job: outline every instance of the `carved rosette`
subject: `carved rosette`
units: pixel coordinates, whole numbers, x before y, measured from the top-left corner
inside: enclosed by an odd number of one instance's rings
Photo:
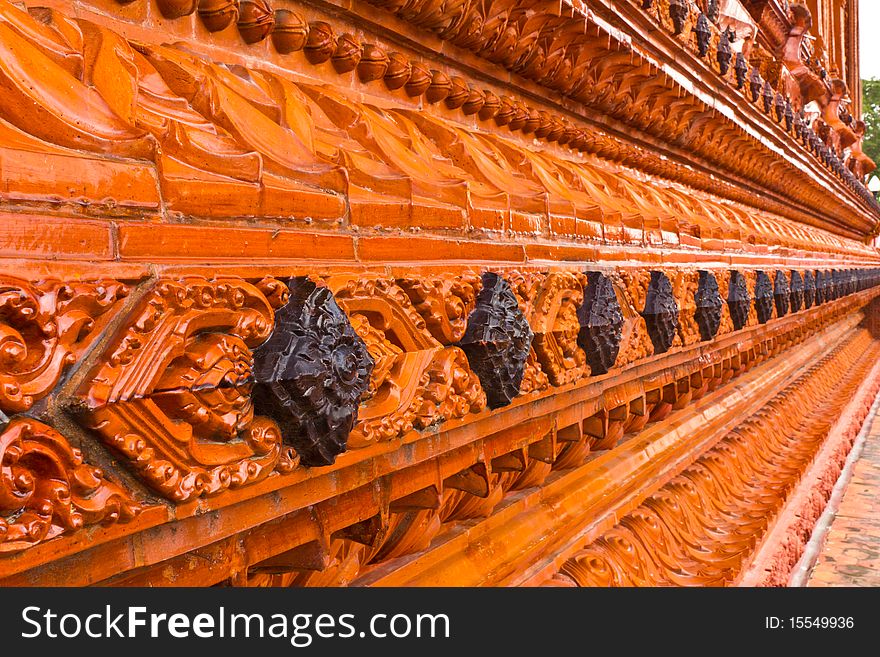
[[[668,277],[662,272],[652,271],[644,309],[641,313],[645,320],[655,353],[665,353],[673,344],[679,325],[679,306],[674,297],[671,283]]]
[[[774,297],[773,290],[773,286],[768,275],[762,271],[757,271],[756,277],[754,301],[759,323],[763,324],[772,318]]]
[[[816,281],[813,272],[806,270],[803,275],[803,305],[805,309],[811,308],[816,303],[820,303],[817,299]]]
[[[531,329],[508,283],[499,274],[487,272],[482,275],[482,289],[477,298],[476,306],[469,317],[466,331],[459,345],[465,353],[472,369],[477,375],[485,391],[489,407],[496,408],[508,405],[519,392],[533,336]]]
[[[272,418],[281,429],[284,440],[295,448],[302,464],[309,466],[332,465],[337,455],[345,451],[347,440],[357,418],[359,400],[366,391],[374,364],[365,344],[335,300],[331,291],[304,277],[296,277],[288,281],[289,295],[288,302],[275,311],[275,328],[270,338],[254,350],[254,398],[257,412]]]
[[[130,494],[104,477],[100,469],[85,463],[79,450],[72,447],[65,438],[49,426],[29,418],[15,418],[0,432],[0,554],[17,552],[58,536],[90,525],[124,523],[135,517],[142,510]]]
[[[589,272],[586,286],[584,290],[584,300],[578,311],[580,330],[578,334],[578,343],[585,352],[592,375],[606,374],[615,364],[619,352],[622,336],[623,318],[618,300],[611,281],[600,272]]]
[[[795,270],[791,270],[790,289],[790,299],[791,311],[797,313],[804,305],[804,298],[805,288],[804,281],[800,273]]]
[[[787,314],[789,309],[791,292],[789,282],[785,272],[777,270],[775,274],[774,283],[774,302],[776,309],[777,317],[782,317]]]
[[[723,303],[715,276],[710,272],[700,270],[699,275],[699,284],[695,299],[696,303],[695,317],[698,324],[702,341],[712,340],[718,332],[721,322]]]
[[[97,318],[103,315],[128,293],[127,287],[116,281],[62,283],[58,281],[29,282],[6,276],[0,278],[0,410],[7,412],[21,412],[30,409],[34,402],[47,395],[61,378],[64,368],[75,362],[88,345],[93,336]]]
[[[214,495],[264,478],[274,471],[289,472],[298,461],[293,449],[283,446],[280,428],[270,419],[254,415],[250,395],[253,378],[253,349],[266,341],[274,327],[274,309],[287,301],[287,286],[271,278],[254,285],[234,277],[212,279],[191,278],[158,281],[127,318],[98,364],[80,389],[78,410],[84,424],[98,432],[107,443],[125,458],[148,485],[174,501],[185,501],[201,495]]]

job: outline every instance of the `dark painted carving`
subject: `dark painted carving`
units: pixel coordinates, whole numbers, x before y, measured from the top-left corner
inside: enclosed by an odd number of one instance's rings
[[[781,123],[784,119],[785,109],[785,99],[780,93],[776,93],[774,107],[775,105],[776,121]]]
[[[755,304],[758,320],[762,325],[772,318],[774,297],[773,292],[773,286],[768,275],[762,271],[758,271],[757,274],[755,290]]]
[[[717,333],[720,326],[723,303],[715,276],[710,272],[700,270],[698,289],[695,296],[695,316],[700,332],[701,340],[706,341],[713,339]]]
[[[770,115],[772,107],[774,98],[773,89],[769,82],[765,82],[764,85],[761,96],[762,97],[764,112]]]
[[[742,90],[746,84],[748,69],[748,64],[743,54],[740,51],[736,56],[734,68],[736,79],[736,87],[738,90]]]
[[[670,0],[669,5],[669,15],[673,22],[674,30],[674,34],[678,35],[682,33],[685,24],[689,15],[689,8],[686,0]]]
[[[784,111],[783,115],[785,120],[786,131],[790,133],[794,125],[794,118],[795,120],[793,109],[790,100],[786,99]]]
[[[788,280],[783,271],[777,270],[775,274],[774,283],[774,301],[777,312],[777,317],[782,317],[788,313],[790,302],[790,289]]]
[[[821,270],[816,270],[815,279],[816,277],[816,283],[815,302],[817,306],[827,301],[827,283],[824,272]]]
[[[803,273],[803,305],[805,309],[810,309],[816,302],[816,283],[814,275],[809,269]]]
[[[531,345],[533,334],[508,283],[498,274],[487,272],[482,275],[482,288],[477,298],[476,306],[469,316],[466,331],[458,346],[463,349],[473,370],[477,375],[486,393],[488,404],[491,408],[498,408],[509,404],[519,391]]]
[[[708,54],[712,32],[711,31],[710,23],[706,15],[701,13],[698,18],[694,31],[696,38],[698,52],[700,57],[704,57]]]
[[[578,318],[580,326],[577,341],[586,354],[592,375],[606,374],[616,361],[622,336],[623,318],[617,297],[610,279],[598,272],[589,272],[587,285],[584,290],[584,300],[578,311]]]
[[[792,270],[790,276],[790,300],[791,312],[795,313],[800,311],[804,304],[804,289],[805,291],[804,281],[801,275],[798,271]]]
[[[712,22],[716,22],[719,20],[720,14],[719,4],[718,0],[708,0],[707,6],[706,13],[708,17]]]
[[[316,466],[333,464],[336,456],[345,450],[348,436],[356,420],[359,400],[367,388],[374,363],[363,340],[356,334],[348,318],[337,304],[330,290],[318,286],[306,277],[297,277],[289,280],[290,300],[275,312],[276,325],[272,337],[254,351],[254,399],[256,410],[261,414],[270,416],[279,424],[285,442],[295,447],[303,465]]]
[[[752,69],[752,73],[750,78],[749,87],[750,97],[752,102],[757,102],[758,98],[760,97],[763,84],[760,74],[758,72],[757,67]]]
[[[678,328],[678,320],[679,308],[673,294],[671,283],[666,275],[661,272],[652,271],[644,311],[641,313],[645,320],[650,338],[653,344],[655,353],[665,353],[671,346]]]
[[[728,28],[721,36],[719,40],[717,52],[717,59],[720,69],[721,76],[727,75],[732,61],[733,55],[731,47],[731,42],[735,36]]]
[[[729,284],[728,297],[727,301],[728,307],[735,330],[740,330],[747,324],[751,303],[751,299],[746,282],[745,278],[739,271],[732,271]]]

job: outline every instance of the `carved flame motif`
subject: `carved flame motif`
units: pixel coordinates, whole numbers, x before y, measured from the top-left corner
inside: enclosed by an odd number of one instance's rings
[[[101,470],[84,462],[79,450],[71,446],[66,439],[49,426],[29,418],[15,418],[0,432],[0,554],[20,551],[60,535],[90,525],[129,521],[139,513],[141,508],[126,491],[105,478]]]
[[[717,333],[721,323],[722,309],[723,304],[715,276],[709,271],[699,271],[699,284],[695,299],[696,307],[695,317],[699,327],[701,340],[705,341],[712,340]]]
[[[498,274],[487,272],[482,275],[482,286],[474,311],[470,314],[466,332],[459,344],[466,354],[472,370],[477,374],[485,391],[489,406],[495,408],[508,405],[519,392],[527,359],[529,355],[533,334],[508,283]]]
[[[610,279],[600,272],[589,272],[584,294],[584,301],[578,311],[578,316],[581,328],[578,337],[578,342],[585,352],[593,376],[607,373],[615,365],[622,337],[623,318],[618,300]]]
[[[288,282],[290,294],[287,303],[275,311],[275,328],[270,338],[254,351],[255,404],[259,412],[273,418],[281,428],[285,442],[294,445],[302,464],[310,466],[330,465],[346,448],[346,442],[357,417],[358,402],[368,386],[374,362],[346,316],[338,306],[330,290],[304,277],[297,277]]]
[[[138,304],[79,393],[84,423],[98,432],[110,446],[123,455],[150,486],[177,502],[203,495],[211,495],[267,477],[274,469],[286,473],[298,462],[292,449],[284,447],[278,425],[264,417],[254,416],[249,396],[254,361],[251,350],[269,338],[274,326],[274,307],[287,301],[287,288],[277,280],[267,279],[256,286],[236,278],[160,280]]]
[[[662,272],[652,271],[644,309],[641,313],[645,320],[655,353],[665,353],[671,347],[679,326],[679,307],[673,294],[672,287],[668,277]]]
[[[126,286],[116,281],[100,281],[85,283],[62,283],[58,280],[33,283],[3,276],[0,280],[0,411],[19,412],[28,410],[34,402],[48,394],[59,380],[65,367],[73,363],[88,345],[88,338],[92,333],[96,320],[128,293]]]

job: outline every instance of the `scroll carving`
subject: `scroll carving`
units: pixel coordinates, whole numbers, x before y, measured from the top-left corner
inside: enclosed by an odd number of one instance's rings
[[[277,280],[266,279],[257,286],[237,278],[160,280],[133,311],[79,392],[82,420],[128,461],[149,486],[177,502],[203,495],[212,495],[268,477],[273,471],[287,472],[295,467],[299,459],[291,448],[283,446],[280,428],[271,420],[254,414],[251,393],[253,382],[253,349],[263,343],[274,330],[274,307],[287,301],[287,288]]]
[[[46,396],[58,382],[65,368],[76,361],[89,344],[98,319],[128,293],[127,286],[113,280],[65,283],[51,280],[34,283],[10,277],[0,277],[0,410],[10,413],[26,411],[38,400]]]
[[[93,525],[106,525],[129,522],[141,511],[141,507],[128,492],[106,478],[101,470],[84,462],[82,454],[54,429],[36,420],[21,417],[12,419],[0,432],[0,555],[21,551],[48,540]]]

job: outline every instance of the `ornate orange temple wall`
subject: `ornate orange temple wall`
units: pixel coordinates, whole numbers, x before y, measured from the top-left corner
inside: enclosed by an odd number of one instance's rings
[[[0,1],[0,585],[688,585],[785,584],[880,385],[875,300],[880,293],[880,207],[863,184],[875,164],[860,150],[864,127],[847,83],[858,78],[853,49],[855,21],[819,33],[812,16],[846,3],[718,0],[289,1],[285,0]]]

